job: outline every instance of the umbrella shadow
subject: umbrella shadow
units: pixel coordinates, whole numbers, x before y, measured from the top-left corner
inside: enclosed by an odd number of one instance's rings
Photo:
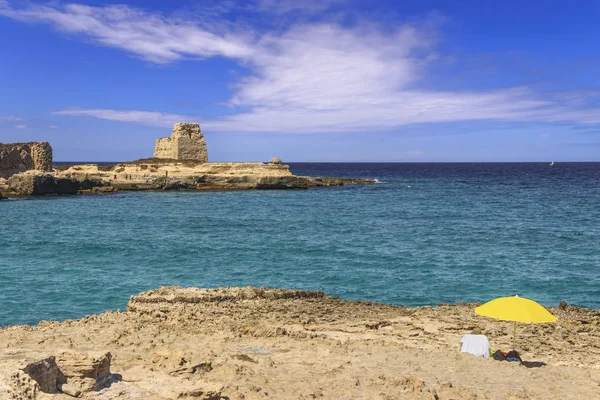
[[[538,361],[522,361],[521,364],[522,365],[528,368],[539,368],[547,365],[546,363]]]

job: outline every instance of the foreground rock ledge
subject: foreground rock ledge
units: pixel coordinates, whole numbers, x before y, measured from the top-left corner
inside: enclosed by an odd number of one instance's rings
[[[460,336],[478,326],[487,334],[495,348],[508,349],[512,340],[510,324],[477,316],[469,304],[409,308],[357,301],[345,301],[317,292],[256,288],[201,289],[197,288],[165,287],[132,296],[125,312],[110,312],[65,322],[42,322],[36,327],[17,326],[0,329],[0,398],[68,399],[74,396],[87,399],[502,399],[541,399],[600,398],[600,312],[565,305],[551,309],[560,318],[557,324],[520,326],[520,348],[527,366],[478,358],[457,352]]]
[[[17,196],[61,194],[108,193],[116,191],[165,190],[193,190],[304,189],[321,186],[338,186],[348,184],[374,183],[374,180],[347,178],[315,178],[303,176],[293,176],[288,167],[280,162],[260,163],[215,163],[154,159],[149,159],[106,167],[95,165],[77,165],[57,168],[53,172],[31,171],[13,175],[7,180],[0,181],[0,192],[7,196]]]

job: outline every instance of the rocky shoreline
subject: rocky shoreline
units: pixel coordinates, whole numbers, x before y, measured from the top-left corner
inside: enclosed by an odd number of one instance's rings
[[[6,196],[29,196],[55,194],[83,194],[110,193],[119,191],[170,190],[246,190],[251,189],[266,190],[305,189],[314,187],[372,183],[376,181],[364,179],[294,176],[287,165],[268,163],[204,163],[184,162],[173,160],[149,159],[130,163],[117,164],[111,167],[100,167],[94,164],[69,166],[56,168],[53,172],[28,171],[13,175],[6,180],[0,180],[0,192]]]
[[[560,318],[555,324],[520,325],[518,350],[525,361],[522,365],[476,357],[458,352],[460,337],[479,326],[489,338],[494,348],[508,350],[512,341],[512,324],[481,317],[474,313],[474,304],[441,305],[434,307],[404,307],[359,301],[346,301],[317,292],[246,287],[211,289],[165,287],[132,296],[125,311],[110,312],[64,322],[43,321],[36,326],[11,326],[0,330],[0,398],[29,399],[202,399],[206,400],[297,399],[555,399],[600,397],[600,311],[563,305],[549,309]]]

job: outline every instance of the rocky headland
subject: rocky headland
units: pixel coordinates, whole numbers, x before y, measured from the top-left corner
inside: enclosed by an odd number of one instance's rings
[[[359,301],[346,301],[317,292],[278,289],[244,288],[210,289],[165,287],[132,296],[125,312],[116,311],[63,322],[42,322],[35,326],[13,326],[0,329],[0,398],[5,399],[193,399],[215,400],[262,399],[585,399],[600,398],[600,312],[562,304],[549,310],[560,318],[555,324],[520,325],[518,345],[524,364],[478,358],[459,352],[459,339],[475,327],[481,327],[495,349],[509,350],[512,342],[512,324],[477,316],[473,304],[440,305],[435,307],[403,307]]]
[[[153,158],[123,163],[105,167],[93,164],[65,166],[52,169],[48,167],[48,162],[26,164],[9,161],[14,158],[17,150],[11,151],[9,157],[5,155],[1,165],[19,166],[26,172],[14,173],[15,169],[4,169],[5,179],[0,177],[0,192],[7,196],[63,194],[103,193],[127,190],[233,190],[256,189],[303,189],[319,186],[337,186],[352,183],[372,183],[372,180],[345,178],[317,178],[293,175],[288,166],[283,164],[280,159],[274,158],[268,162],[208,162],[208,156],[205,140],[198,123],[180,123],[175,125],[171,137],[157,139]],[[52,165],[51,149],[44,154],[50,156],[50,165]],[[24,155],[24,159],[35,159]]]

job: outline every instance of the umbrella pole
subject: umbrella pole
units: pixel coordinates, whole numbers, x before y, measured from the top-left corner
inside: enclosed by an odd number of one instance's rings
[[[513,350],[515,350],[516,339],[517,331],[517,323],[518,322],[514,321],[514,325],[513,340]]]

